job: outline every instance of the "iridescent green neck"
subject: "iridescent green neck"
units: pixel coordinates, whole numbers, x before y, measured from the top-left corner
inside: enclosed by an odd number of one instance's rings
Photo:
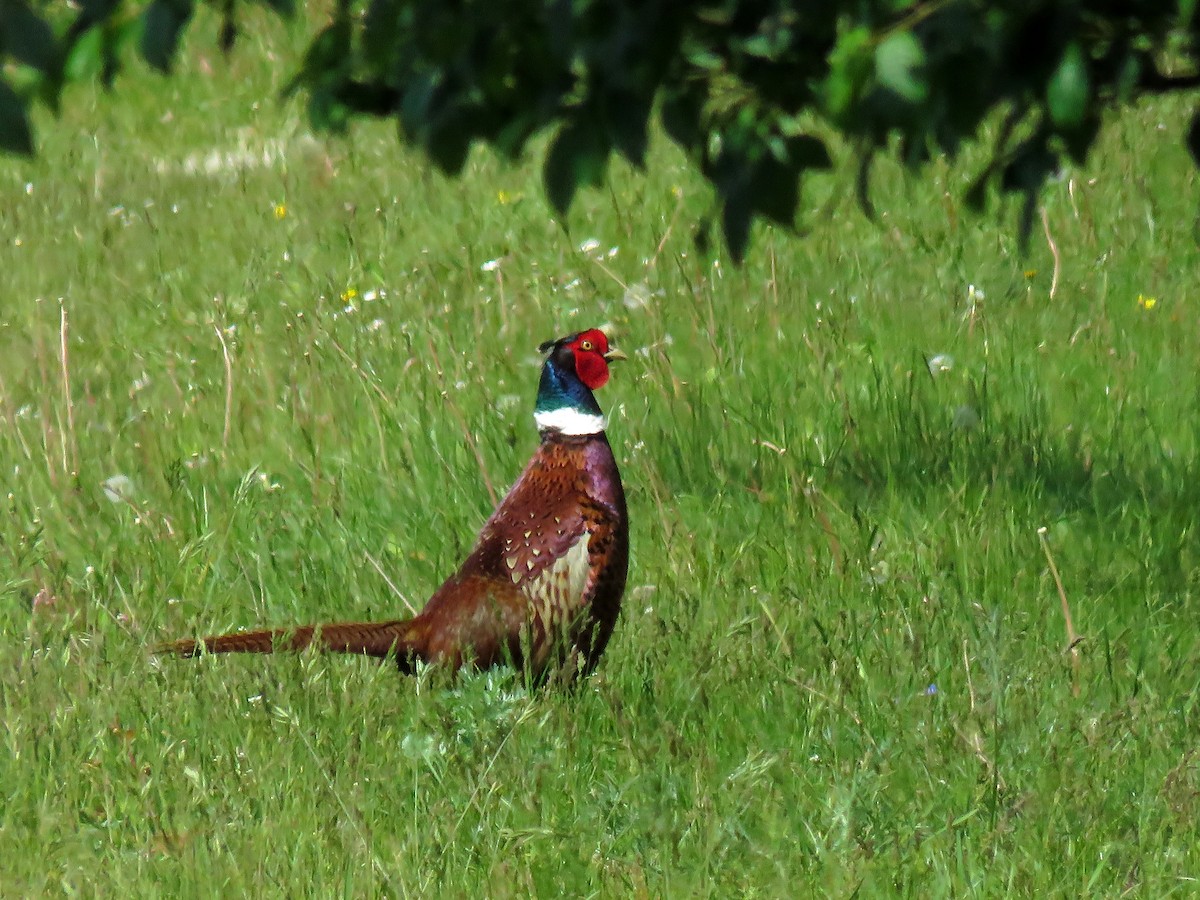
[[[542,371],[535,409],[535,420],[541,433],[553,432],[565,435],[576,436],[603,433],[606,423],[603,414],[592,392],[574,373],[555,363],[553,357],[546,361]]]

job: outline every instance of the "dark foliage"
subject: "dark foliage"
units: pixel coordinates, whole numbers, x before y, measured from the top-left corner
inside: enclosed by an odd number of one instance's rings
[[[861,157],[859,198],[869,212],[869,159],[895,141],[906,164],[918,166],[937,152],[953,155],[997,109],[1004,120],[990,160],[966,198],[981,205],[991,184],[1025,197],[1022,230],[1027,229],[1040,188],[1065,159],[1082,162],[1094,144],[1105,110],[1145,95],[1197,87],[1195,0],[951,0],[802,3],[761,0],[436,0],[338,0],[331,19],[317,32],[291,86],[306,93],[315,125],[340,130],[358,115],[395,117],[406,137],[449,173],[459,171],[473,142],[484,142],[507,156],[518,156],[535,134],[554,132],[543,170],[548,198],[564,214],[580,186],[601,182],[613,151],[641,166],[652,116],[687,153],[714,187],[725,237],[734,257],[742,256],[754,217],[794,226],[802,176],[831,165],[826,147],[807,125],[819,117],[847,135]],[[0,0],[0,148],[28,154],[33,146],[25,111],[35,98],[53,105],[66,80],[83,77],[113,78],[126,43],[136,42],[146,61],[167,72],[197,0],[81,0],[71,21],[52,27],[40,4],[24,0]],[[233,46],[241,0],[204,0],[220,12],[219,46]],[[1200,143],[1198,118],[1186,136],[1194,156]],[[281,14],[291,14],[292,0],[265,0]]]

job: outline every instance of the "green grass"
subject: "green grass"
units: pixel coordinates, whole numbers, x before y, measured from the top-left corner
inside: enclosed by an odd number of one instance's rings
[[[360,126],[347,139],[309,139],[299,106],[270,100],[287,73],[257,60],[263,47],[287,56],[301,32],[267,27],[228,63],[193,45],[177,78],[126,77],[113,96],[76,88],[59,120],[40,120],[40,159],[0,161],[0,272],[0,711],[0,892],[6,895],[801,896],[1192,895],[1200,872],[1194,822],[1200,814],[1198,602],[1200,475],[1195,173],[1181,145],[1184,107],[1139,108],[1112,123],[1093,165],[1044,197],[1062,268],[1051,300],[1052,256],[1040,232],[1023,258],[1014,243],[1014,208],[980,219],[959,203],[975,159],[910,177],[880,165],[875,224],[855,209],[849,171],[808,185],[805,239],[760,229],[744,267],[696,252],[689,223],[708,207],[704,187],[662,140],[644,175],[615,164],[611,188],[582,195],[564,233],[542,198],[536,163],[507,168],[482,152],[451,182],[399,147],[389,125]],[[601,395],[629,494],[634,558],[621,623],[597,674],[575,691],[526,692],[512,674],[407,679],[365,660],[312,656],[153,662],[145,648],[163,638],[262,624],[394,616],[422,601],[463,556],[492,504],[530,455],[538,341],[606,321],[633,357]],[[1057,591],[1037,531],[1043,526],[1082,640],[1073,664]],[[231,171],[222,155],[241,146],[257,155]],[[114,503],[103,489],[115,475],[132,483]],[[953,367],[931,377],[927,357],[950,354]],[[969,315],[968,285],[986,295]]]

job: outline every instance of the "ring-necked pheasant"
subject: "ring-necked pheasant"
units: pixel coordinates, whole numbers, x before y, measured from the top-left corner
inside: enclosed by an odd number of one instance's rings
[[[544,343],[539,349],[547,355],[541,374],[534,416],[542,442],[527,467],[483,527],[472,552],[414,618],[376,623],[341,623],[238,633],[163,644],[155,652],[185,656],[228,652],[261,653],[317,647],[322,650],[394,658],[403,671],[410,672],[418,661],[458,668],[466,666],[488,667],[508,661],[538,677],[561,669],[564,675],[591,670],[604,650],[617,619],[627,575],[628,531],[625,499],[618,469],[605,433],[605,419],[592,392],[608,382],[609,361],[626,357],[609,346],[605,332],[593,329]]]

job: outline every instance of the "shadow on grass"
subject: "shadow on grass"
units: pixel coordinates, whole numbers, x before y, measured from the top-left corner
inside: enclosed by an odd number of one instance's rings
[[[864,509],[891,494],[917,504],[955,492],[987,494],[1010,506],[1015,516],[1048,525],[1065,518],[1089,529],[1097,548],[1109,543],[1122,544],[1143,555],[1143,562],[1171,580],[1186,581],[1194,565],[1200,565],[1200,542],[1194,524],[1200,504],[1200,466],[1192,450],[1173,452],[1143,411],[1118,417],[1112,428],[1102,432],[1103,424],[1055,425],[1039,392],[1027,390],[1019,408],[988,402],[986,391],[976,392],[977,403],[951,408],[941,399],[915,389],[904,392],[881,386],[846,421],[843,446],[823,466],[811,459],[812,471],[821,471],[825,489]]]

